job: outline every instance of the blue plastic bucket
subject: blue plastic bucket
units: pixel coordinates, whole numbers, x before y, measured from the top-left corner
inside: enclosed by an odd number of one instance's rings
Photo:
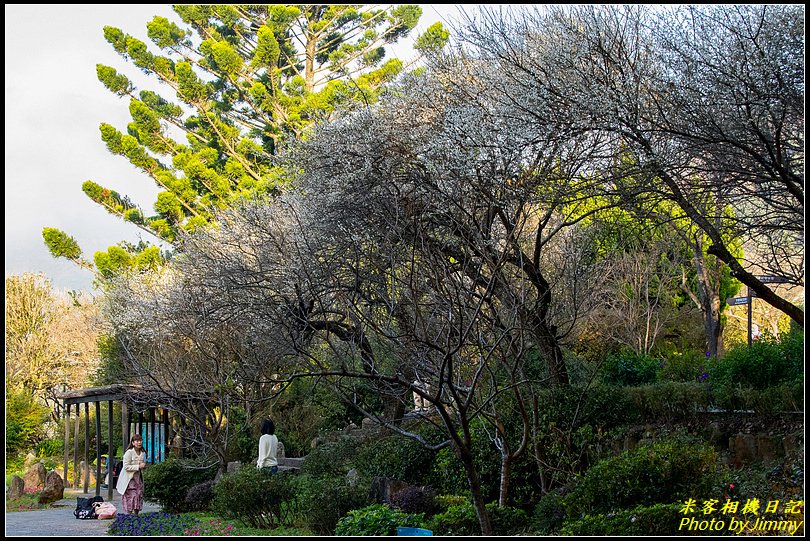
[[[409,527],[397,527],[397,536],[431,536],[434,534],[431,530],[419,528]]]

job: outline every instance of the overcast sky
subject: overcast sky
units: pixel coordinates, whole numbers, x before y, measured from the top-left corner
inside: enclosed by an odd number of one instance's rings
[[[44,272],[57,289],[91,289],[92,274],[65,259],[52,258],[40,235],[44,227],[56,227],[75,237],[88,260],[96,252],[124,240],[135,242],[142,236],[149,242],[155,242],[154,238],[108,213],[84,195],[81,189],[83,181],[90,180],[128,196],[150,214],[157,190],[153,182],[122,157],[110,154],[100,138],[99,125],[104,121],[124,132],[129,121],[128,100],[120,99],[105,89],[96,76],[96,64],[108,65],[129,76],[139,89],[160,87],[117,55],[103,37],[103,26],[114,26],[148,43],[145,24],[157,14],[181,22],[168,5],[81,5],[5,4],[5,275],[33,272]],[[457,6],[472,13],[478,5],[422,5],[423,13],[416,35],[438,20],[451,24],[457,16]]]

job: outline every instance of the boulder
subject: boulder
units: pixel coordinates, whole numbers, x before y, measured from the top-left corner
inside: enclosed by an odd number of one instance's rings
[[[407,487],[410,486],[407,482],[395,479],[380,477],[375,477],[372,481],[370,491],[370,498],[376,503],[391,503],[393,495]]]
[[[80,463],[80,477],[78,481],[77,486],[83,486],[85,479],[87,473],[88,485],[94,486],[96,482],[96,468],[91,466],[89,468],[83,459]]]
[[[12,500],[20,498],[24,492],[25,484],[24,480],[18,476],[14,475],[11,480],[11,483],[8,489],[7,494],[7,498]]]
[[[29,468],[36,463],[42,461],[36,455],[31,452],[29,452],[26,456],[23,463],[25,468]]]
[[[358,485],[359,479],[359,473],[356,469],[352,468],[346,475],[346,479],[349,486],[354,487]]]
[[[39,499],[39,504],[46,504],[63,499],[64,495],[64,484],[60,475],[54,471],[52,471],[47,474],[44,487]]]
[[[24,475],[23,479],[27,488],[32,489],[38,489],[43,487],[45,483],[47,471],[46,470],[43,463],[40,461],[30,467],[28,471]]]

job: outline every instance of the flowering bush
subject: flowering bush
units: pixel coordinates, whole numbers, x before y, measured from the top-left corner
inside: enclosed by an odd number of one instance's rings
[[[28,488],[24,488],[20,498],[8,501],[6,509],[9,511],[22,511],[39,510],[47,508],[47,504],[38,503],[42,488],[30,487]]]
[[[147,513],[138,516],[123,514],[118,515],[110,525],[108,531],[109,535],[122,536],[161,536],[165,535],[186,536],[228,536],[237,534],[237,528],[231,523],[216,519],[206,520],[199,520],[188,514],[173,515],[163,512]]]

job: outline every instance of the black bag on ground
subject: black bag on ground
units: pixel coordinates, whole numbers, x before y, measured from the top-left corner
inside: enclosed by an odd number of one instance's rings
[[[94,503],[104,501],[103,497],[99,496],[95,496],[90,498],[78,497],[77,500],[77,505],[74,514],[75,518],[80,519],[97,519]]]

